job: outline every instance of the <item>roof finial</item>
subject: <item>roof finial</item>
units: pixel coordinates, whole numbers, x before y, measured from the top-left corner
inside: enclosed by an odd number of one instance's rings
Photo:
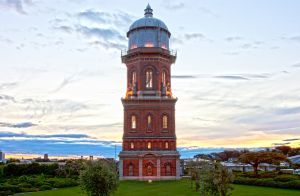
[[[144,9],[145,13],[145,15],[144,13],[145,17],[152,17],[153,15],[152,11],[153,13],[153,11],[150,5],[149,6],[149,2],[148,4],[145,10]]]

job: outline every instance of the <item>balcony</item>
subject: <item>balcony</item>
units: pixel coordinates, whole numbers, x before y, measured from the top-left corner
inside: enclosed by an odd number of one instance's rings
[[[132,55],[137,54],[152,54],[159,53],[163,55],[165,55],[171,57],[172,61],[172,63],[174,63],[176,59],[177,55],[177,51],[175,50],[168,50],[163,48],[157,47],[137,47],[139,48],[128,49],[130,50],[124,49],[126,50],[121,50],[121,54],[122,62],[125,63],[124,60],[132,54]]]

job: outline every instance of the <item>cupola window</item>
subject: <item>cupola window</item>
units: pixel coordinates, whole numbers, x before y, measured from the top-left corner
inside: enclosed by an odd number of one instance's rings
[[[137,116],[133,115],[131,117],[131,127],[132,129],[136,129],[137,125],[136,127],[137,123],[136,121],[136,117]]]
[[[146,88],[152,88],[153,86],[153,74],[152,70],[147,70],[146,73]]]
[[[168,116],[167,115],[163,115],[162,121],[163,121],[162,125],[163,123],[163,129],[167,129],[168,127]]]

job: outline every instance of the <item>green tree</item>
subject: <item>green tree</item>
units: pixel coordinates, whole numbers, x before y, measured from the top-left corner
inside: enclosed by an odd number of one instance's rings
[[[195,182],[195,185],[196,191],[200,190],[200,194],[203,196],[207,195],[214,196],[226,196],[230,195],[230,191],[233,189],[231,184],[233,181],[233,176],[232,172],[227,170],[228,169],[220,164],[221,163],[215,162],[206,162],[202,161],[200,162],[196,162],[190,163],[191,172],[192,178]]]
[[[274,152],[247,152],[249,153],[245,153],[240,156],[239,159],[242,163],[249,164],[253,167],[254,173],[256,176],[258,173],[258,168],[259,164],[264,163],[266,163],[278,165],[283,161],[287,161],[287,157],[284,155],[280,153]]]
[[[99,161],[92,161],[86,162],[83,169],[80,174],[80,183],[81,187],[88,195],[95,196],[108,196],[112,194],[113,192],[117,190],[118,184],[118,176],[116,170],[115,164],[111,162],[105,160],[101,160]]]

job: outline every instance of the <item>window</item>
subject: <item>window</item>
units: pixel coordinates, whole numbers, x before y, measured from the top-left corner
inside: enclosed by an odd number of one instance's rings
[[[147,128],[151,128],[152,126],[152,119],[151,115],[148,115],[147,120]]]
[[[135,86],[136,82],[136,71],[133,71],[132,74],[132,86]]]
[[[129,169],[129,176],[133,176],[133,166],[130,162],[129,166],[128,171]]]
[[[163,129],[167,129],[168,127],[168,116],[167,115],[163,115],[163,120],[162,118],[163,122]]]
[[[130,144],[130,148],[133,149],[134,149],[134,143],[132,141]]]
[[[166,165],[166,176],[170,176],[171,174],[171,167],[169,163]]]
[[[153,74],[152,70],[147,70],[146,73],[146,88],[152,88],[153,86]]]
[[[148,142],[147,147],[149,149],[151,149],[151,142]]]
[[[166,72],[164,70],[162,73],[162,83],[165,88],[166,85]]]
[[[169,147],[169,143],[167,142],[165,142],[165,148],[168,149]]]
[[[133,115],[131,117],[131,127],[132,129],[136,129],[136,117],[137,116]]]

